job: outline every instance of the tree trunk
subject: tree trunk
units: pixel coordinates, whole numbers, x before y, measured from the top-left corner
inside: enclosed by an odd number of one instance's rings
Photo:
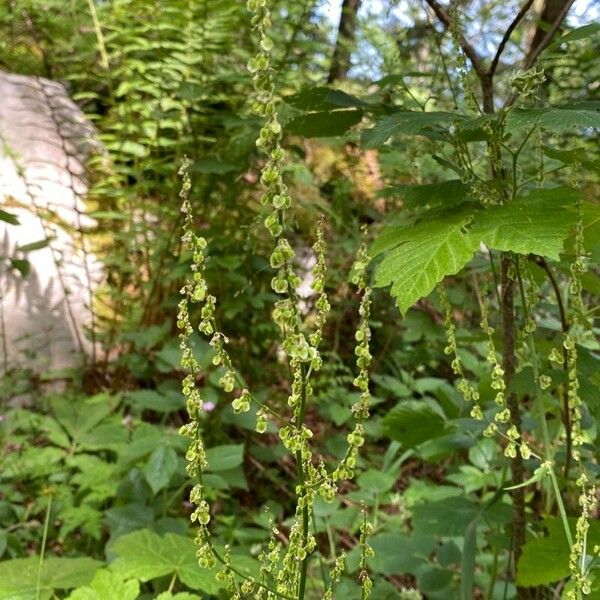
[[[338,33],[327,82],[332,83],[336,80],[345,78],[350,67],[350,62],[353,44],[354,44],[358,18],[358,13],[362,0],[343,0],[341,15],[339,24]]]
[[[529,45],[530,53],[538,47],[551,26],[557,19],[561,13],[565,5],[568,4],[568,0],[545,0],[542,7],[537,24]]]

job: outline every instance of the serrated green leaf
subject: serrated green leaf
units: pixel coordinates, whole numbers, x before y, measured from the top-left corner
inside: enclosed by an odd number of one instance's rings
[[[48,598],[55,589],[72,589],[89,583],[98,569],[104,564],[90,558],[67,558],[49,557],[44,560],[40,572],[40,598]],[[35,600],[36,596],[39,561],[39,557],[31,555],[31,557],[0,562],[0,600]]]
[[[458,205],[468,200],[469,196],[469,188],[457,178],[439,183],[420,185],[401,185],[386,189],[386,196],[397,195],[403,200],[403,207],[412,208],[426,206],[441,206]]]
[[[457,273],[469,262],[478,246],[477,242],[465,232],[465,227],[472,218],[464,213],[458,213],[432,222],[425,218],[413,227],[399,228],[390,234],[390,239],[386,247],[394,247],[382,260],[375,271],[375,287],[382,287],[392,284],[391,293],[396,300],[401,313],[405,314],[408,309],[421,298],[427,296],[445,276]]]
[[[373,148],[381,146],[394,134],[419,135],[431,134],[435,129],[445,128],[454,122],[462,120],[467,117],[456,113],[440,112],[400,111],[391,115],[387,115],[375,123],[373,128],[365,130],[362,135],[362,143],[367,148]]]
[[[243,464],[244,444],[234,445],[227,444],[229,445],[220,445],[206,450],[206,459],[208,463],[208,470],[213,471],[228,471]]]
[[[306,88],[301,90],[295,94],[284,98],[285,102],[290,105],[303,110],[316,111],[328,111],[337,108],[359,108],[365,104],[363,101],[340,90],[322,86]]]
[[[113,545],[113,550],[117,554],[117,558],[109,567],[124,579],[134,578],[144,582],[175,573],[184,584],[193,589],[201,590],[209,594],[216,594],[221,586],[215,579],[215,570],[203,569],[199,567],[196,555],[196,546],[191,538],[168,533],[163,537],[147,529],[143,529],[123,536],[117,539]]]
[[[362,110],[338,110],[334,111],[322,111],[309,113],[293,118],[286,124],[285,128],[286,132],[303,136],[308,138],[321,137],[332,137],[344,135],[350,128],[361,121],[363,114]]]
[[[124,581],[118,576],[107,570],[101,570],[97,572],[89,586],[80,587],[69,595],[66,600],[136,600],[140,592],[139,582],[135,579]]]
[[[383,433],[395,441],[400,442],[403,448],[412,448],[426,441],[439,436],[443,434],[445,429],[445,420],[441,410],[434,401],[405,400],[396,405],[383,419]]]
[[[526,129],[535,126],[554,132],[561,132],[569,129],[592,128],[600,128],[600,102],[589,101],[563,107],[556,107],[525,109],[513,109],[506,118],[506,132],[513,132]]]
[[[150,456],[148,461],[143,470],[146,480],[155,494],[159,491],[167,486],[172,476],[177,469],[178,460],[175,452],[171,447],[160,446],[154,450]]]
[[[558,260],[566,237],[576,221],[575,203],[580,196],[578,191],[567,188],[557,188],[546,190],[538,190],[507,204],[490,207],[476,214],[469,234],[476,242],[483,241],[489,248],[501,251],[510,251],[521,254],[536,254]]]

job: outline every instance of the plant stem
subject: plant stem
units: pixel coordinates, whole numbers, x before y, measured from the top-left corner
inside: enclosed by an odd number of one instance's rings
[[[502,362],[505,384],[508,389],[515,372],[516,357],[515,352],[514,286],[514,282],[509,274],[509,269],[512,262],[509,255],[503,254],[501,258],[501,306],[502,328]],[[513,506],[513,546],[516,565],[520,556],[525,540],[526,519],[525,514],[525,499],[524,488],[520,487],[512,490]],[[510,391],[507,396],[507,404],[511,413],[511,423],[521,436],[521,421],[518,397]],[[519,451],[511,461],[511,472],[513,485],[521,485],[524,480],[523,460]],[[524,598],[528,596],[524,593],[519,593],[519,597]]]
[[[306,584],[308,564],[308,553],[306,553],[302,561],[300,569],[300,577],[298,589],[298,600],[303,600],[305,595]],[[296,421],[296,426],[299,430],[303,424],[306,405],[306,379],[303,367],[302,374],[303,384],[301,402]],[[303,468],[301,451],[296,451],[297,473],[297,484],[302,496],[305,492],[305,477]],[[309,513],[307,504],[303,501],[302,512],[302,545],[305,550],[308,537],[309,519]]]
[[[109,71],[109,62],[103,33],[94,2],[94,0],[88,0],[88,5],[93,22],[95,34],[96,35],[101,61],[101,65],[105,70]]]
[[[49,527],[49,522],[53,496],[49,494],[47,504],[43,530],[42,542],[40,550],[40,554],[37,573],[36,584],[36,600],[39,600],[40,596],[41,578],[41,572],[44,560],[45,551],[47,540],[47,535]]]
[[[550,476],[559,511],[569,546],[573,546],[573,540],[568,521],[566,511],[554,469],[553,463],[549,470]],[[544,447],[545,460],[552,462],[551,455],[551,442],[546,417],[546,413],[543,393],[538,393],[537,396]],[[539,386],[539,366],[533,333],[528,333],[527,336],[533,373],[536,386]],[[518,258],[515,262],[523,312],[526,319],[529,319],[529,313]]]

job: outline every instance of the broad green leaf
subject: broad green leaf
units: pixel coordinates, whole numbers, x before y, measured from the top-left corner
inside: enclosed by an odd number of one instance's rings
[[[101,570],[97,572],[92,581],[88,586],[81,587],[71,593],[66,600],[136,600],[140,592],[139,582],[134,579],[124,581],[118,576],[107,570]]]
[[[373,549],[376,555],[369,561],[374,571],[385,575],[404,574],[416,574],[419,568],[427,562],[427,558],[435,546],[436,542],[434,538],[429,536],[418,536],[410,535],[401,531],[396,531],[375,534],[368,542]]]
[[[580,195],[577,191],[567,188],[557,188],[546,190],[537,190],[512,202],[503,205],[493,206],[476,213],[472,226],[469,233],[475,243],[482,241],[491,249],[526,254],[532,253],[558,260],[565,239],[576,220],[575,204]]]
[[[240,444],[238,445],[222,445],[211,448],[206,451],[206,457],[208,464],[208,469],[211,471],[227,471],[239,466],[243,463],[244,445]]]
[[[430,502],[424,502],[413,507],[413,534],[439,536],[460,537],[464,536],[469,525],[477,514],[478,506],[463,496],[458,496]]]
[[[287,123],[285,127],[286,132],[300,135],[307,138],[322,137],[332,137],[344,135],[350,128],[361,121],[363,114],[362,110],[338,110],[334,111],[324,111],[308,113],[294,118]]]
[[[56,397],[51,400],[51,405],[52,411],[57,420],[74,442],[79,443],[83,436],[94,428],[99,424],[111,413],[118,401],[118,397],[109,395],[104,393],[101,393],[85,399],[80,399],[75,402],[72,398]]]
[[[593,128],[600,128],[600,102],[585,101],[571,106],[525,109],[513,109],[507,117],[506,124],[507,133],[526,129],[535,126],[555,132],[560,132],[570,129]]]
[[[385,189],[385,196],[393,195],[402,198],[403,206],[410,208],[427,206],[439,206],[458,205],[465,202],[469,199],[469,188],[457,178],[439,183],[420,185],[403,185]]]
[[[452,594],[451,586],[454,575],[452,570],[442,568],[436,565],[428,564],[421,568],[417,574],[417,579],[419,590],[427,594],[427,597],[433,597],[430,595],[443,593],[445,598]]]
[[[396,405],[383,419],[383,432],[392,439],[401,443],[403,448],[412,448],[427,440],[434,438],[444,433],[445,420],[440,410],[433,401],[419,400],[405,400]]]
[[[171,447],[165,446],[160,446],[154,450],[150,456],[148,461],[143,470],[146,479],[155,494],[159,491],[167,486],[172,476],[177,469],[178,461],[176,452]]]
[[[517,566],[517,572],[516,581],[518,585],[529,587],[548,584],[559,581],[570,574],[569,563],[569,547],[563,535],[551,535],[529,540],[523,547],[523,551]]]
[[[544,520],[544,527],[549,532],[547,536],[529,539],[523,547],[523,551],[517,566],[517,574],[516,581],[519,586],[532,587],[554,583],[568,576],[570,572],[569,565],[570,548],[566,538],[563,524],[560,518],[552,517]],[[596,520],[591,520],[588,532],[588,547],[590,551],[595,545],[600,544],[600,523]],[[575,527],[575,519],[568,520],[572,532]]]
[[[600,154],[596,152],[595,154],[588,149],[584,147],[575,148],[566,150],[554,148],[546,146],[542,146],[542,150],[545,155],[552,159],[560,161],[567,164],[577,164],[596,171],[600,171]]]
[[[0,221],[2,221],[8,223],[12,225],[17,225],[20,223],[19,222],[18,218],[14,215],[2,209],[0,209]]]
[[[458,213],[433,222],[428,219],[424,219],[411,228],[402,227],[388,234],[391,238],[389,246],[396,246],[382,260],[375,271],[375,287],[383,287],[391,284],[391,295],[395,297],[401,313],[405,314],[409,308],[421,298],[427,296],[445,276],[457,273],[469,262],[478,246],[478,242],[466,233],[465,228],[471,218],[467,215]]]
[[[116,506],[105,511],[105,521],[111,533],[112,538],[118,538],[123,535],[128,534],[141,528],[149,526],[154,521],[154,513],[152,508],[141,503],[133,503],[122,506]]]
[[[306,88],[295,94],[284,98],[286,103],[299,109],[311,111],[329,111],[338,108],[359,108],[365,104],[363,101],[340,90],[326,87],[311,87]]]
[[[41,598],[48,598],[55,589],[72,589],[89,583],[98,569],[104,564],[90,558],[67,558],[49,557],[44,560],[39,574]],[[0,562],[0,600],[35,600],[38,576],[39,557],[31,556],[31,557]]]
[[[359,476],[357,481],[362,491],[366,491],[381,494],[390,490],[393,486],[396,480],[394,475],[373,469],[369,469]]]
[[[199,567],[196,555],[196,546],[191,538],[168,533],[163,537],[145,528],[123,536],[115,541],[112,548],[118,558],[109,566],[113,571],[124,579],[134,578],[144,582],[175,573],[184,584],[193,589],[197,589],[210,594],[216,594],[221,586],[215,579],[215,570],[203,569]]]
[[[428,135],[441,128],[446,128],[455,121],[459,121],[465,119],[464,115],[454,113],[442,112],[400,111],[390,115],[386,116],[376,122],[373,128],[365,130],[362,135],[362,144],[368,148],[375,148],[384,145],[391,136],[396,134],[413,135]]]
[[[577,28],[565,34],[557,39],[549,48],[555,47],[565,42],[577,41],[591,36],[600,34],[600,23],[594,22]]]
[[[151,389],[142,389],[132,391],[127,393],[127,398],[136,408],[144,410],[151,410],[157,412],[167,413],[179,410],[184,406],[185,402],[183,396],[179,393],[162,393],[159,391]]]

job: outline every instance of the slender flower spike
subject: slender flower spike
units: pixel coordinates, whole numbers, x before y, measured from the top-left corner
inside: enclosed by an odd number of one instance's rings
[[[359,566],[359,579],[361,586],[361,600],[367,600],[372,592],[373,584],[369,576],[367,560],[375,555],[368,541],[373,531],[372,526],[367,519],[367,510],[365,504],[361,503],[362,519],[362,523],[360,529],[360,534],[359,543],[361,554]]]

